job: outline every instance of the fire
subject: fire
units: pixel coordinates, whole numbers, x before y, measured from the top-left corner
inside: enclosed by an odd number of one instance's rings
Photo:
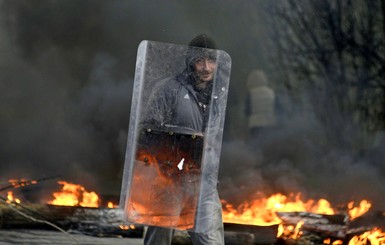
[[[304,224],[304,222],[300,221],[295,225],[283,225],[281,219],[275,214],[279,212],[307,212],[328,215],[332,215],[337,213],[326,199],[315,200],[311,199],[305,201],[301,199],[301,194],[292,194],[288,196],[278,193],[266,198],[262,198],[251,201],[246,201],[236,208],[232,205],[223,200],[222,199],[223,211],[223,218],[224,222],[264,226],[279,224],[277,236],[287,239],[299,239],[302,234],[301,228]],[[347,210],[350,219],[356,218],[367,212],[371,208],[371,203],[366,200],[362,200],[356,208],[353,201],[347,205]],[[380,241],[384,241],[385,234],[377,232],[375,233],[366,234],[367,239],[374,239],[373,237]],[[324,244],[331,244],[336,245],[343,244],[343,241],[337,240],[332,242],[330,239],[325,239]],[[349,245],[360,245],[366,243],[356,243],[353,241],[360,241],[361,237],[353,238]],[[371,243],[373,245],[380,243]]]
[[[310,212],[319,214],[334,215],[336,212],[331,205],[326,199],[320,199],[317,201],[312,199],[305,201],[301,199],[301,194],[292,194],[288,196],[278,193],[266,198],[257,199],[252,201],[246,201],[236,208],[232,205],[223,200],[222,199],[223,209],[223,218],[225,222],[265,226],[282,223],[281,221],[275,213],[278,212]],[[350,219],[356,218],[368,212],[371,207],[371,203],[366,200],[362,200],[357,207],[354,206],[354,202],[349,202],[348,207],[348,211]]]
[[[7,186],[5,182],[0,182],[0,192],[4,191],[8,189],[13,189],[30,185],[34,185],[38,183],[38,181],[36,180],[17,179],[16,179],[10,179],[6,182],[10,184],[8,185]]]
[[[297,239],[297,238],[301,237],[302,233],[302,231],[300,229],[304,223],[305,222],[301,221],[300,222],[299,221],[294,229],[292,236],[293,239]]]
[[[333,214],[335,213],[330,204],[327,200],[323,199],[316,201],[315,200],[301,201],[301,194],[293,195],[294,194],[288,196],[278,193],[267,198],[263,198],[248,202],[246,201],[237,208],[235,208],[230,204],[223,200],[222,199],[223,209],[223,218],[225,222],[247,224],[264,226],[282,223],[281,221],[275,213],[278,212],[298,212],[305,211],[322,214]]]
[[[130,222],[157,226],[174,227],[182,230],[186,230],[194,227],[195,217],[199,195],[198,191],[200,183],[200,166],[195,162],[197,155],[192,155],[189,149],[178,150],[178,155],[171,149],[175,143],[165,144],[166,143],[158,144],[153,151],[147,153],[147,149],[138,149],[136,156],[137,161],[133,169],[133,179],[131,183],[131,193],[125,210]],[[174,138],[167,134],[163,139],[168,141]],[[184,143],[185,147],[190,147],[190,144]],[[190,191],[186,191],[187,183]],[[158,202],[154,206],[154,198]],[[194,139],[198,143],[202,141]]]
[[[37,180],[31,180],[31,181],[24,179],[19,179],[21,180],[15,179],[11,179],[7,181],[12,185],[13,185],[14,188],[20,187],[28,185],[37,184]]]
[[[7,203],[13,203],[11,202],[19,203],[21,202],[20,199],[14,197],[13,192],[9,191],[7,193]]]
[[[375,245],[381,245],[385,244],[385,232],[384,232],[380,229],[376,228],[372,230],[364,233],[364,234],[357,236],[355,236],[350,240],[348,245],[364,245],[368,244]]]
[[[110,202],[107,203],[107,207],[110,208],[115,208],[116,204],[115,206],[114,203],[110,201]]]
[[[354,202],[350,202],[348,205],[348,207],[349,211],[348,211],[350,219],[354,219],[362,215],[368,211],[371,207],[371,203],[370,202],[366,200],[362,200],[359,205],[359,207],[354,207]]]
[[[325,244],[340,245],[344,244],[343,243],[343,241],[342,240],[338,240],[331,242],[331,239],[329,238],[326,239],[322,242]]]
[[[65,181],[58,181],[59,184],[63,186],[61,191],[53,193],[54,200],[48,202],[49,204],[67,206],[71,206],[94,207],[99,207],[99,199],[98,195],[94,192],[90,192],[86,191],[84,187],[80,185],[69,183]]]
[[[277,236],[278,237],[284,236],[287,240],[289,238],[293,239],[297,239],[302,236],[302,231],[299,229],[303,226],[304,222],[302,221],[298,222],[295,227],[292,225],[285,227],[281,224],[279,226]]]
[[[133,225],[120,225],[120,227],[119,225],[120,229],[124,230],[135,229],[135,226]]]
[[[301,220],[295,225],[284,226],[281,220],[276,214],[276,212],[307,212],[331,215],[337,213],[326,199],[312,200],[302,200],[301,194],[291,194],[287,196],[279,193],[266,198],[262,198],[251,201],[246,201],[236,208],[231,204],[222,199],[223,209],[223,218],[224,222],[265,226],[279,224],[277,237],[283,237],[286,239],[300,239],[302,234],[301,227],[305,224]],[[57,205],[91,207],[99,207],[100,200],[98,195],[94,192],[88,192],[83,186],[63,181],[58,182],[62,187],[61,191],[53,193],[54,199],[47,203]],[[348,245],[364,245],[368,244],[375,245],[385,245],[385,232],[378,228],[374,229],[353,237],[349,241]],[[361,200],[357,207],[353,201],[348,203],[347,210],[350,220],[352,220],[368,212],[372,205],[368,200]],[[15,188],[31,184],[36,184],[38,181],[28,181],[23,179],[21,180],[8,180]],[[7,203],[21,203],[20,199],[16,198],[12,191],[7,191]],[[332,241],[330,237],[323,240],[323,244],[341,245],[345,243],[341,240]],[[135,225],[120,225],[120,229],[124,230],[135,229]],[[110,201],[106,204],[108,208],[115,208],[118,206]],[[138,209],[142,208],[137,206]]]

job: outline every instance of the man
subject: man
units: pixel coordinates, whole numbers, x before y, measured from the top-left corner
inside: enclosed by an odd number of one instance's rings
[[[276,125],[275,106],[275,94],[274,90],[269,87],[269,83],[267,78],[265,74],[262,70],[253,70],[249,75],[247,81],[248,94],[246,100],[246,115],[248,119],[249,134],[252,141],[258,140],[261,134],[264,130],[268,130]]]
[[[190,49],[186,59],[186,69],[180,74],[173,78],[160,82],[160,85],[149,99],[147,106],[146,114],[142,120],[141,125],[145,128],[150,128],[165,131],[172,131],[178,133],[204,134],[207,124],[212,98],[213,80],[218,67],[215,53],[216,45],[213,39],[202,33],[189,42]],[[188,231],[194,245],[220,245],[224,244],[224,233],[221,212],[221,205],[216,188],[216,179],[210,184],[209,200],[203,202],[206,207],[204,216],[201,220],[206,220],[211,224],[197,232],[190,230]],[[151,226],[149,226],[144,240],[144,245],[170,245],[174,233],[173,229]]]

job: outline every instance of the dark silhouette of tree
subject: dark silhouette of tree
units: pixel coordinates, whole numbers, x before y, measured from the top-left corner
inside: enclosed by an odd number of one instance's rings
[[[368,1],[350,0],[311,0],[303,1],[287,0],[277,3],[273,0],[266,4],[266,8],[271,26],[270,33],[273,44],[271,57],[278,77],[287,93],[296,103],[300,103],[304,106],[311,106],[323,123],[329,128],[332,136],[340,132],[341,128],[339,122],[349,122],[352,127],[358,127],[363,136],[361,144],[367,144],[370,137],[377,131],[385,129],[385,0],[372,0]]]

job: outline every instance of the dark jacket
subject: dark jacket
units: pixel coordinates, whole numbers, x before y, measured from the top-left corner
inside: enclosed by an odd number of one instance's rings
[[[166,79],[159,81],[148,101],[142,123],[143,127],[147,128],[151,128],[163,131],[172,131],[187,134],[203,134],[208,117],[211,94],[211,86],[208,87],[207,91],[199,91],[193,87],[194,79],[187,71],[175,77]]]
[[[218,103],[223,94],[213,93],[212,99],[212,84],[206,86],[206,91],[200,91],[194,87],[195,79],[188,70],[175,77],[162,80],[158,82],[147,102],[146,109],[141,121],[141,125],[145,130],[152,129],[167,132],[171,131],[180,134],[193,134],[203,136],[208,123],[208,117],[211,109],[213,118],[212,117],[210,124],[215,124],[220,117],[217,111]],[[194,232],[201,233],[208,233],[216,231],[222,227],[221,207],[221,203],[219,199],[217,189],[218,162],[211,157],[216,148],[212,146],[208,155],[207,163],[201,170],[200,181],[189,183],[190,187],[184,189],[189,193],[199,187],[199,201],[195,223]],[[203,145],[197,147],[192,146],[187,148],[195,148],[193,152],[199,156],[191,158],[201,160],[202,155]],[[200,185],[192,188],[191,184]],[[165,141],[158,144],[167,144]],[[190,162],[187,157],[185,162]],[[211,142],[214,140],[204,139]],[[147,140],[144,144],[148,144]],[[191,205],[192,202],[186,204]]]

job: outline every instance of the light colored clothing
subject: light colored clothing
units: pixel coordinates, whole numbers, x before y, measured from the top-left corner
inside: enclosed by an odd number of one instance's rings
[[[247,82],[248,92],[248,96],[246,108],[247,108],[248,123],[249,129],[272,126],[276,124],[275,107],[275,93],[268,85],[268,81],[263,71],[257,70],[253,70],[249,75]]]
[[[249,128],[258,127],[262,127],[271,126],[276,124],[275,109],[275,95],[273,90],[266,86],[259,87],[253,88],[249,90],[250,98],[250,114],[248,118],[248,122]]]

